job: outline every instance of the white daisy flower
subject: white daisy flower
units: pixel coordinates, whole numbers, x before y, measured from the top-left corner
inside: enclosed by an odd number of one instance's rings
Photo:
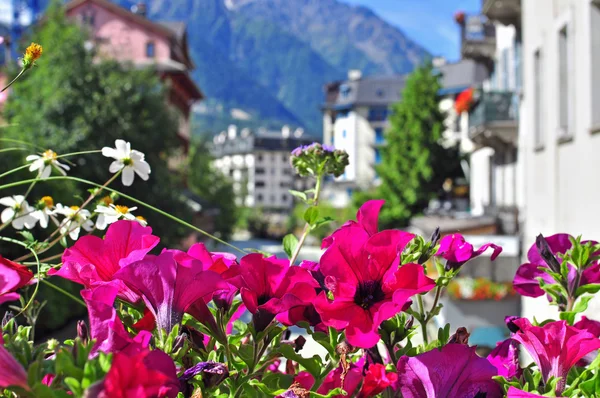
[[[6,197],[0,199],[0,204],[8,207],[0,213],[0,220],[4,223],[11,221],[13,228],[20,230],[24,228],[31,229],[34,227],[37,222],[36,218],[32,216],[34,210],[25,200],[24,195],[17,195]]]
[[[128,186],[132,185],[134,178],[134,173],[144,180],[148,180],[151,170],[150,166],[145,160],[145,155],[137,150],[132,150],[129,142],[119,139],[115,141],[115,148],[105,147],[102,150],[102,154],[107,157],[115,159],[110,165],[109,170],[111,173],[115,173],[122,169],[122,181],[123,185]]]
[[[70,170],[70,167],[65,164],[59,162],[57,153],[51,150],[47,150],[41,155],[31,155],[27,156],[26,161],[33,161],[29,168],[30,171],[34,171],[39,170],[39,177],[42,179],[48,178],[51,174],[52,168],[54,168],[58,171],[64,176],[67,176],[66,171]]]
[[[120,219],[131,220],[136,220],[136,218],[131,212],[136,210],[138,207],[129,207],[121,205],[116,205],[112,203],[107,206],[102,205],[98,205],[95,210],[96,213],[98,213],[98,217],[96,221],[96,226],[99,230],[103,230],[110,224],[114,223]]]
[[[39,221],[40,227],[45,228],[48,226],[49,217],[55,214],[55,210],[53,198],[50,196],[43,196],[39,201],[36,207],[36,209],[31,215]]]
[[[66,218],[60,223],[60,231],[63,235],[68,233],[72,240],[76,240],[78,239],[81,228],[87,231],[92,231],[94,224],[90,218],[91,214],[88,210],[79,208],[79,206],[73,206],[67,207],[57,204],[56,207],[56,213],[64,215]]]

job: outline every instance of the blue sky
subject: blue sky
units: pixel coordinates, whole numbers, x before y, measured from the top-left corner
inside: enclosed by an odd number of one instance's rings
[[[460,40],[458,28],[452,17],[457,10],[462,10],[468,14],[480,11],[481,0],[341,0],[347,3],[363,5],[371,9],[388,22],[398,27],[414,40],[423,46],[434,55],[441,55],[450,60],[459,60]]]

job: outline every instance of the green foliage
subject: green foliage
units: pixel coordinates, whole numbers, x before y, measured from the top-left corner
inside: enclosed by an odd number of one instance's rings
[[[320,240],[329,235],[338,227],[342,224],[338,221],[343,220],[353,219],[357,210],[351,206],[344,208],[336,208],[326,202],[321,201],[318,206],[318,219],[314,220],[315,228],[311,230],[311,236],[315,237]],[[307,210],[306,204],[301,202],[296,205],[293,210],[288,222],[289,229],[292,230],[301,227],[305,224],[305,217]],[[334,220],[336,221],[329,222],[329,221]]]
[[[180,217],[189,217],[189,212],[179,199],[182,179],[167,169],[167,159],[176,153],[180,145],[174,111],[165,106],[165,92],[159,79],[153,71],[136,69],[131,65],[100,59],[93,53],[85,49],[86,36],[78,27],[67,20],[61,7],[57,3],[49,8],[47,19],[32,35],[32,39],[44,45],[44,55],[37,63],[41,66],[33,69],[15,84],[5,108],[5,117],[13,127],[4,130],[4,136],[34,143],[43,148],[50,148],[60,154],[70,152],[113,146],[115,139],[121,138],[131,142],[132,147],[144,153],[153,170],[149,182],[136,181],[132,187],[125,188],[117,181],[115,187],[135,196],[146,198],[149,203]],[[109,159],[89,159],[82,157],[69,174],[93,181],[107,181]],[[62,199],[66,205],[79,204],[82,200],[75,196],[87,196],[86,187],[73,187],[61,183]],[[177,242],[185,231],[173,223],[164,223],[160,234],[171,242]],[[151,225],[160,223],[159,216],[149,214],[140,209],[138,213],[148,218]],[[38,184],[31,197],[35,198],[47,192],[45,184]]]
[[[230,237],[240,212],[235,203],[235,195],[232,182],[218,170],[212,166],[212,158],[209,154],[207,146],[205,142],[195,141],[191,147],[189,155],[188,180],[188,187],[203,199],[207,207],[218,210],[214,219],[215,225],[215,230],[221,238],[226,240]]]
[[[438,92],[441,87],[438,77],[430,65],[417,68],[407,80],[401,101],[393,105],[390,120],[391,125],[386,134],[387,145],[382,148],[382,163],[377,169],[382,183],[375,192],[359,193],[353,198],[359,204],[370,198],[376,197],[387,200],[380,216],[381,227],[401,227],[407,225],[411,217],[421,212],[440,189],[444,180],[460,173],[460,161],[457,149],[446,149],[440,143],[443,130],[444,115],[440,109]]]

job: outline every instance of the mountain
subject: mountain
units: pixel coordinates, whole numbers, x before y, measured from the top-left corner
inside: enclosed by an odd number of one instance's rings
[[[187,22],[190,50],[197,68],[192,75],[207,97],[198,108],[195,117],[196,131],[215,133],[232,123],[254,127],[261,125],[277,127],[284,123],[305,128],[315,135],[320,136],[322,121],[319,107],[323,99],[323,85],[328,82],[345,78],[349,69],[361,69],[365,75],[407,73],[429,56],[428,52],[406,36],[402,31],[386,22],[365,7],[353,6],[334,0],[147,0],[148,17],[155,20],[176,20]],[[124,7],[130,8],[137,1],[117,0]]]

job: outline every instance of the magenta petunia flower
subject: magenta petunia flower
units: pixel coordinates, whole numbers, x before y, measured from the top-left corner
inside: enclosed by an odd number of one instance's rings
[[[379,340],[377,329],[382,322],[393,317],[409,305],[411,296],[429,291],[435,286],[435,282],[426,276],[422,266],[415,264],[400,265],[400,254],[408,242],[412,240],[415,235],[397,230],[386,230],[371,236],[364,228],[354,225],[341,228],[333,234],[333,242],[323,255],[320,262],[320,270],[325,277],[325,284],[335,298],[331,301],[323,291],[315,300],[314,304],[321,317],[324,324],[346,332],[348,342],[355,347],[369,348],[375,345]]]
[[[365,375],[362,387],[360,392],[357,398],[366,398],[375,396],[396,383],[398,378],[397,374],[392,372],[387,372],[385,366],[377,363],[369,365]]]
[[[160,350],[144,350],[132,355],[124,353],[117,353],[114,357],[111,367],[98,391],[85,396],[92,398],[100,398],[161,397],[176,398],[179,391],[179,382],[177,378],[175,364],[169,356]]]
[[[519,351],[518,342],[510,338],[496,344],[497,345],[487,357],[487,359],[492,365],[496,367],[499,376],[502,376],[510,380],[511,378],[515,377],[519,378],[521,376],[522,370],[519,365]]]
[[[0,344],[0,388],[6,388],[12,386],[20,387],[29,390],[29,387],[27,381],[27,373],[21,364],[6,350],[2,344]]]
[[[576,322],[573,326],[578,329],[583,330],[585,330],[589,332],[596,337],[600,338],[600,322],[590,319],[585,316],[582,316],[580,321]]]
[[[256,331],[262,331],[278,315],[286,312],[293,308],[304,305],[315,297],[315,288],[319,286],[307,269],[296,266],[290,266],[287,260],[274,257],[264,258],[261,254],[253,253],[243,257],[239,265],[233,265],[230,269],[241,277],[231,283],[239,283],[240,293],[245,306],[253,315],[253,323]]]
[[[131,289],[140,295],[155,318],[159,330],[171,331],[174,325],[179,324],[188,308],[197,301],[208,299],[218,290],[227,289],[228,287],[219,274],[213,271],[205,270],[202,262],[179,250],[164,250],[159,256],[146,255],[143,260],[131,263],[120,270],[114,275],[114,279],[120,279]]]
[[[348,372],[345,376],[342,387],[342,378],[341,378],[343,370],[341,366],[339,366],[335,369],[329,372],[318,389],[317,388],[317,393],[325,395],[335,388],[343,388],[347,395],[345,396],[352,396],[359,386],[363,379],[363,374],[364,360],[362,359],[355,363],[351,363]],[[338,395],[334,397],[339,398],[345,397],[342,395]]]
[[[543,271],[543,268],[550,268],[549,263],[555,268],[559,267],[561,261],[556,255],[563,254],[572,248],[572,244],[570,240],[571,236],[567,234],[562,233],[553,235],[548,237],[538,236],[536,243],[532,245],[528,252],[527,256],[529,262],[521,265],[517,271],[513,283],[515,289],[520,295],[531,297],[540,297],[546,293],[540,288],[538,278],[542,278],[546,283],[556,283],[550,275]],[[583,271],[579,282],[579,286],[590,284],[600,283],[600,265],[596,262],[591,265]],[[568,264],[568,285],[571,290],[576,289],[573,285],[576,281],[577,271],[572,264]]]
[[[471,347],[461,344],[446,344],[441,350],[435,349],[413,357],[402,356],[397,364],[398,376],[397,388],[404,398],[418,398],[451,397],[472,398],[482,396],[489,398],[503,397],[502,387],[491,378],[497,375],[497,370],[487,359],[479,357],[475,351],[475,347]]]
[[[587,354],[600,348],[600,340],[591,333],[585,330],[580,330],[575,327],[568,325],[566,321],[558,321],[550,322],[542,326],[533,326],[525,317],[513,321],[514,325],[520,329],[512,336],[515,340],[519,341],[528,352],[540,369],[544,382],[548,381],[550,377],[558,377],[562,379],[558,382],[556,393],[561,393],[564,389],[567,375],[572,367]]]
[[[147,347],[152,336],[148,331],[141,331],[135,339],[126,331],[113,305],[118,293],[118,289],[114,286],[108,284],[99,286],[92,290],[82,290],[81,294],[88,308],[91,333],[91,338],[96,341],[94,346],[90,354],[94,355],[99,351],[110,353],[125,351],[129,353],[137,351]]]
[[[457,270],[468,261],[480,255],[491,247],[493,250],[491,257],[492,262],[501,253],[502,249],[501,247],[491,243],[485,244],[475,251],[473,246],[465,240],[465,238],[460,234],[445,235],[441,240],[439,249],[435,255],[446,259],[446,270]]]
[[[21,288],[29,284],[34,276],[34,274],[26,267],[0,256],[0,304],[10,301],[18,300],[20,296],[16,291]]]
[[[369,200],[362,205],[358,211],[356,217],[357,221],[349,220],[339,229],[352,226],[357,226],[365,230],[365,231],[370,237],[378,232],[378,220],[380,211],[386,200]],[[333,234],[323,239],[321,248],[325,249],[329,247],[333,241],[335,232]]]
[[[71,247],[65,250],[62,259],[63,265],[58,271],[51,269],[47,274],[56,275],[83,285],[88,289],[109,282],[116,283],[119,290],[119,297],[130,302],[135,302],[139,300],[139,296],[120,282],[114,282],[114,274],[122,268],[131,263],[140,260],[159,243],[159,238],[151,234],[152,230],[150,227],[144,227],[135,221],[122,220],[110,225],[104,239],[91,235],[82,237]]]

